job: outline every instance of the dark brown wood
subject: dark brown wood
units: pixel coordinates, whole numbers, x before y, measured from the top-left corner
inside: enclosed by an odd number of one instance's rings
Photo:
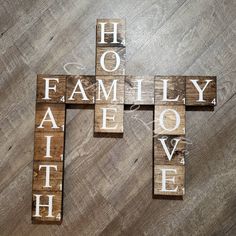
[[[184,105],[185,103],[185,77],[183,76],[155,76],[155,105]],[[167,90],[165,90],[165,85],[167,88]]]
[[[101,104],[96,104],[95,107],[95,132],[98,133],[123,133],[123,121],[124,105]]]
[[[124,76],[96,76],[96,104],[124,104]]]
[[[38,103],[36,104],[35,127],[35,131],[39,132],[58,131],[64,131],[65,117],[65,105],[63,104],[52,104]]]
[[[65,158],[63,157],[64,149],[64,132],[35,132],[34,154],[34,160],[37,161],[45,161],[50,162],[61,161]]]
[[[125,45],[125,20],[119,19],[97,19],[96,39],[96,43],[97,47],[106,46],[113,47],[111,46],[120,47],[124,47]],[[115,37],[117,37],[118,38],[114,38],[114,35],[105,33],[104,36],[104,40],[102,40],[101,30],[103,26],[105,30],[103,31],[108,32],[114,32],[115,28],[113,27],[117,27],[117,33]],[[116,26],[113,25],[115,24]]]
[[[185,163],[185,158],[184,160],[186,149],[186,143],[185,136],[171,135],[160,135],[155,137],[154,138],[154,165],[184,165]],[[171,160],[169,160],[165,149],[166,146],[167,150],[168,150],[168,154],[172,155],[172,150],[176,150],[174,152]]]
[[[214,76],[190,76],[186,77],[186,106],[215,106],[217,102],[216,95],[217,90],[216,85],[216,77]],[[204,89],[203,94],[203,95],[202,99],[199,95],[199,92],[193,82],[196,81],[197,85],[199,86],[200,90],[203,90],[206,85],[205,91]],[[207,85],[207,81],[211,81],[208,83]]]
[[[130,105],[134,104],[147,105],[153,105],[154,103],[154,76],[126,76],[125,79],[125,104]]]
[[[184,135],[185,133],[185,105],[169,106],[156,105],[155,107],[154,116],[154,126],[155,128],[154,133],[158,135]],[[178,124],[178,120],[179,118],[179,122]]]
[[[61,224],[62,220],[62,192],[60,191],[55,192],[41,191],[33,191],[32,204],[32,221],[33,223],[42,224]],[[50,214],[48,207],[44,206],[41,207],[39,206],[39,214],[35,214],[37,213],[37,199],[39,198],[39,205],[44,205],[49,205],[49,200],[51,197],[52,201],[52,213],[50,216],[49,212]],[[37,196],[38,194],[39,196],[38,198]]]
[[[125,64],[126,52],[126,48],[124,47],[97,47],[96,56],[96,75],[125,75]]]
[[[66,103],[69,104],[94,104],[96,85],[96,81],[95,76],[81,75],[70,75],[72,76],[67,76],[67,80],[66,99]]]
[[[164,195],[173,196],[183,196],[185,193],[185,166],[165,165],[155,165],[154,168],[154,195],[159,195],[166,196]]]
[[[36,97],[37,102],[54,103],[65,103],[66,83],[66,76],[62,75],[63,76],[57,75],[37,75],[37,99]]]

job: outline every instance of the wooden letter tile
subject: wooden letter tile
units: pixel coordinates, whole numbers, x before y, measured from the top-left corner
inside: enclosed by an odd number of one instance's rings
[[[96,75],[125,75],[125,61],[126,51],[125,47],[97,47],[96,66]]]
[[[123,133],[123,119],[124,105],[120,105],[102,104],[96,104],[95,107],[95,132],[98,133]]]
[[[33,170],[34,171],[33,178],[33,190],[40,191],[62,191],[63,177],[63,162],[50,162],[34,161],[34,165]]]
[[[185,77],[181,76],[156,76],[155,79],[155,105],[184,105],[185,103]]]
[[[214,76],[188,76],[190,77],[186,77],[186,106],[215,106],[216,104],[216,77]]]
[[[154,195],[160,195],[179,196],[183,196],[185,193],[185,185],[184,181],[185,177],[185,166],[164,165],[155,165],[154,168]]]
[[[94,104],[94,100],[95,94],[96,85],[95,76],[89,76],[84,75],[80,76],[67,76],[67,84],[66,99],[66,103],[69,104]]]
[[[125,46],[125,21],[120,19],[98,19],[97,22],[97,38],[96,36],[97,42],[97,47],[100,46],[106,46],[113,47],[111,46],[121,47]]]
[[[63,161],[64,149],[64,132],[35,132],[34,156],[34,161],[45,161],[52,162],[59,161]]]
[[[34,223],[49,224],[61,224],[62,220],[62,192],[57,192],[37,191],[33,191],[32,208],[32,222]]]
[[[158,135],[160,136],[154,137],[154,165],[184,165],[185,163],[185,159],[184,159],[186,148],[185,136],[169,135]]]
[[[65,103],[66,82],[66,76],[50,75],[38,75],[37,78],[37,102],[60,103]]]
[[[36,112],[35,127],[35,131],[41,132],[56,131],[64,131],[65,115],[65,104],[53,104],[37,103],[36,106]]]
[[[155,134],[160,135],[184,135],[185,133],[185,106],[177,105],[179,106],[162,106],[158,105],[160,106],[155,106],[155,125],[154,123],[155,129]]]
[[[124,104],[124,76],[96,76],[96,104]]]
[[[152,76],[126,76],[125,79],[125,104],[130,105],[135,104],[146,105],[150,105],[154,104],[154,77]]]

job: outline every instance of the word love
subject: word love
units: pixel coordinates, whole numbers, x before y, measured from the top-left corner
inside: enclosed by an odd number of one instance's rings
[[[32,219],[34,223],[61,223],[62,219],[63,176],[65,124],[66,120],[65,113],[67,105],[80,104],[91,104],[94,108],[94,133],[123,134],[124,130],[123,120],[124,112],[124,105],[151,105],[154,109],[154,169],[154,179],[153,192],[154,196],[173,196],[182,197],[185,192],[184,182],[185,168],[185,151],[186,147],[185,126],[185,115],[186,107],[204,107],[216,105],[216,77],[210,76],[125,76],[125,25],[123,20],[97,20],[96,75],[37,75],[37,87],[35,131],[34,167],[33,188]]]

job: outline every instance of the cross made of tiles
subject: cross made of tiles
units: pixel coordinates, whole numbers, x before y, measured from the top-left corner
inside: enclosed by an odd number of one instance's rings
[[[124,110],[124,105],[150,105],[154,107],[153,164],[153,197],[182,198],[185,193],[185,151],[186,147],[185,128],[185,113],[187,107],[214,107],[216,103],[216,77],[212,76],[125,76],[125,67],[126,46],[125,39],[125,21],[118,19],[98,19],[96,31],[96,75],[37,75],[37,85],[34,152],[32,193],[32,222],[58,224],[62,223],[63,195],[63,180],[66,109],[68,104],[93,104],[95,112],[94,121],[94,132],[105,134],[122,134],[124,130],[123,122]]]

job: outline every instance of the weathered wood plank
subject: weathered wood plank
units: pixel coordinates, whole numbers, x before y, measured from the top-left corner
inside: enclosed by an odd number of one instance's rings
[[[97,47],[96,58],[96,75],[125,75],[125,71],[126,53],[126,48],[124,47]]]
[[[155,105],[185,105],[186,89],[185,82],[186,84],[186,78],[183,76],[155,76]]]
[[[72,76],[67,76],[66,98],[66,103],[69,104],[94,104],[95,100],[96,81],[95,76],[79,75],[76,75]]]
[[[66,76],[48,75],[38,75],[37,78],[37,95],[36,100],[37,102],[60,103],[65,103],[66,87]]]
[[[217,98],[216,91],[217,93],[216,81],[216,77],[214,76],[200,76],[190,77],[190,76],[186,78],[186,106],[215,106],[217,103]]]
[[[35,124],[35,131],[37,132],[41,132],[58,131],[56,132],[64,131],[65,119],[65,105],[63,104],[53,104],[37,103],[36,105]]]
[[[94,131],[97,133],[123,133],[123,119],[124,109],[124,105],[103,104],[96,104],[95,107],[95,126]]]
[[[184,135],[185,133],[185,126],[186,122],[185,117],[185,107],[184,105],[174,106],[162,106],[156,105],[155,107],[155,111],[154,118],[155,126],[154,133],[158,135]]]
[[[143,105],[150,105],[154,104],[154,76],[126,76],[125,79],[125,104],[130,105],[136,104]]]
[[[96,99],[95,103],[98,104],[124,104],[124,86],[125,88],[124,81],[125,76],[96,76]]]
[[[177,196],[183,196],[185,193],[185,189],[184,185],[185,181],[185,166],[165,165],[155,165],[154,168],[154,195],[158,195]]]

